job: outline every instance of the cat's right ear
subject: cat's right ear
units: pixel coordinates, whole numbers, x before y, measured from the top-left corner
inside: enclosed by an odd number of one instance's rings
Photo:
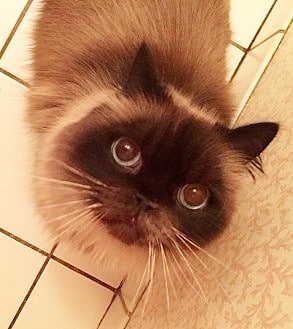
[[[263,122],[239,127],[234,129],[229,129],[226,135],[229,143],[236,151],[240,153],[242,158],[247,162],[252,162],[257,161],[257,159],[260,155],[267,147],[271,142],[277,134],[279,127],[278,123],[267,122]],[[258,166],[260,170],[262,170],[260,162]]]
[[[157,74],[153,57],[149,48],[146,43],[142,43],[136,54],[134,58],[125,84],[124,89],[126,93],[131,94],[142,93],[148,96],[155,98],[161,98],[164,96],[164,92],[163,88],[160,84]]]

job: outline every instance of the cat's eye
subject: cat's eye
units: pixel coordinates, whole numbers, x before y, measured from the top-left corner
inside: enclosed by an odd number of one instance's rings
[[[134,170],[136,170],[140,168],[142,162],[141,158],[141,154],[139,146],[131,139],[127,137],[122,137],[113,143],[111,149],[113,157],[116,163],[121,166],[127,169]]]
[[[177,197],[177,201],[183,206],[188,209],[193,210],[201,209],[201,208],[205,207],[208,201],[209,197],[209,190],[204,186],[200,184],[187,184],[178,190]]]

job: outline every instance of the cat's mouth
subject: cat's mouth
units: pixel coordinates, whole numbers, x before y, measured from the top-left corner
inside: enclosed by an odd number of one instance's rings
[[[143,223],[142,215],[139,213],[131,216],[127,215],[120,217],[104,218],[102,221],[106,226],[109,233],[124,243],[128,245],[136,244],[143,245],[147,243],[147,231],[145,226]]]
[[[158,216],[159,206],[134,195],[130,194],[131,197],[118,200],[122,202],[113,203],[113,199],[110,206],[106,200],[102,200],[101,195],[93,200],[95,204],[103,204],[102,209],[111,209],[105,216],[99,217],[99,208],[97,212],[97,216],[100,220],[100,222],[104,224],[108,232],[117,239],[128,245],[148,245],[149,238],[152,234],[148,224],[151,221]]]

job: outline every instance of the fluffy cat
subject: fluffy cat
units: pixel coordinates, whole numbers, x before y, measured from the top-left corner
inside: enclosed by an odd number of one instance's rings
[[[234,129],[229,128],[233,115],[233,102],[226,76],[225,53],[231,37],[229,22],[229,1],[151,0],[48,0],[43,3],[34,33],[33,64],[33,78],[27,118],[36,139],[34,171],[36,178],[34,186],[36,204],[56,241],[67,241],[94,257],[109,259],[118,266],[126,267],[131,271],[143,267],[151,253],[174,250],[178,246],[186,252],[199,249],[219,235],[229,222],[233,211],[235,189],[241,173],[255,166],[261,169],[259,156],[277,134],[278,125],[274,123],[258,123]]]

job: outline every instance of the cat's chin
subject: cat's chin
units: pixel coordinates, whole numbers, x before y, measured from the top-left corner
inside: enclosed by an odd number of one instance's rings
[[[133,278],[141,276],[141,270],[145,267],[148,260],[148,247],[143,245],[125,243],[121,239],[114,236],[102,227],[98,230],[89,230],[86,232],[67,233],[61,238],[53,240],[58,244],[58,248],[62,249],[65,259],[73,259],[73,262],[79,254],[79,259],[86,258],[89,267],[91,271],[101,268],[110,273],[116,273],[121,279],[125,276],[131,274]],[[56,233],[48,223],[46,227],[53,239]]]
[[[144,233],[136,223],[134,222],[127,224],[123,221],[116,221],[109,224],[107,225],[107,229],[110,235],[127,245],[133,245],[140,246],[147,245],[147,243],[146,238]],[[134,217],[133,221],[137,220]],[[132,219],[128,220],[131,222]]]

